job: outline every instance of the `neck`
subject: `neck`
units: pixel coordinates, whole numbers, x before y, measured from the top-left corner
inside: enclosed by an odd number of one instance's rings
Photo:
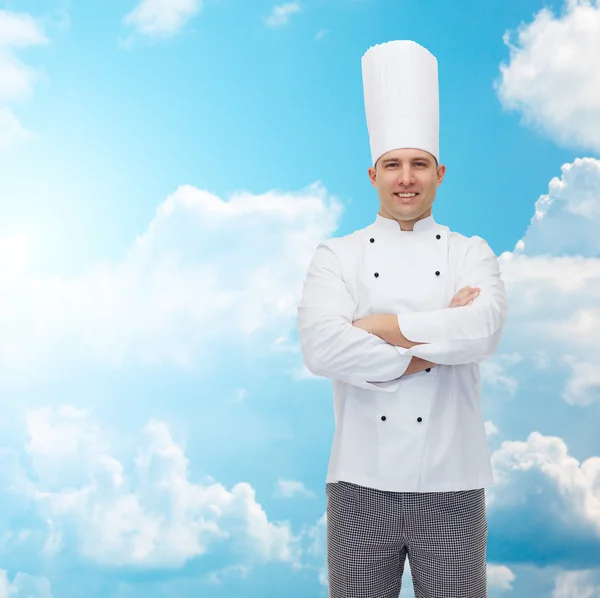
[[[392,216],[384,210],[380,208],[379,214],[381,217],[396,221],[400,227],[401,231],[413,231],[415,223],[432,215],[432,211],[431,207],[418,217],[418,218],[410,220],[400,220]]]

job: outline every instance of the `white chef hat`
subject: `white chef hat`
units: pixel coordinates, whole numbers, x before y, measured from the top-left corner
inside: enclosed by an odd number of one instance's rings
[[[382,155],[391,150],[405,148],[415,148],[429,152],[439,161],[439,96],[437,60],[428,50],[413,41],[399,40],[373,46],[362,56],[362,68],[364,100],[373,166]]]

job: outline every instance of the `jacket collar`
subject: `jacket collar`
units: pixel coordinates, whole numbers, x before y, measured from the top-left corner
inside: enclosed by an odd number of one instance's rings
[[[374,225],[378,230],[385,230],[396,234],[400,233],[409,234],[414,232],[418,233],[432,230],[437,224],[432,215],[417,221],[413,227],[413,231],[404,231],[400,228],[400,224],[395,220],[384,217],[377,213]]]

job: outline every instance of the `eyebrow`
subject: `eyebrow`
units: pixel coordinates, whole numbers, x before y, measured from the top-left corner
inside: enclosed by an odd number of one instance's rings
[[[401,159],[397,158],[390,158],[383,160],[382,164],[387,164],[393,162],[397,162],[402,161]],[[423,161],[429,163],[431,162],[429,158],[423,157],[417,157],[419,158],[414,158],[410,161]]]

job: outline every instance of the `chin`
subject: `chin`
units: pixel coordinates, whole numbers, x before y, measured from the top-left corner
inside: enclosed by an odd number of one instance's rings
[[[412,210],[399,210],[397,209],[392,212],[393,217],[398,220],[409,221],[418,219],[423,213],[423,211],[411,209]]]

